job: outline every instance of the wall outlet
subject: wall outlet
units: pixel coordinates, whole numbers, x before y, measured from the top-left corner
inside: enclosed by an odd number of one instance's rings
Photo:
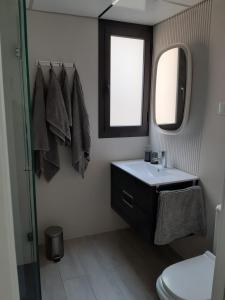
[[[218,114],[221,115],[225,116],[225,102],[219,102],[218,109]]]

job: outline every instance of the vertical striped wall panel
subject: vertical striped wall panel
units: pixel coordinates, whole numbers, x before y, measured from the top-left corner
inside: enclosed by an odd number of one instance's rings
[[[150,130],[150,142],[154,150],[166,150],[168,154],[168,162],[171,166],[176,167],[194,174],[199,174],[199,168],[201,145],[203,125],[205,109],[207,97],[207,87],[208,75],[209,53],[210,25],[211,18],[212,0],[207,0],[192,8],[155,26],[154,29],[154,44],[153,63],[155,63],[158,54],[164,49],[173,44],[182,43],[186,44],[189,48],[192,54],[193,68],[193,76],[190,115],[188,123],[182,133],[174,136],[160,133],[156,126],[151,121]],[[154,99],[153,94],[151,99]]]

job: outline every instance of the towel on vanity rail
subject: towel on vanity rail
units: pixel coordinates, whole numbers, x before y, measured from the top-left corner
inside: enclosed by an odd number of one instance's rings
[[[89,162],[90,158],[90,148],[91,144],[90,135],[90,131],[89,120],[84,100],[84,96],[79,76],[76,68],[75,68],[73,81],[72,100],[72,138],[71,136],[72,144],[72,164],[75,170],[84,177],[84,174]]]
[[[34,158],[35,164],[35,173],[39,178],[44,171],[44,153],[49,150],[49,146],[48,133],[45,115],[46,109],[46,90],[44,78],[40,64],[38,64],[35,81],[34,87],[33,100],[32,121],[33,141]]]
[[[71,99],[71,94],[69,85],[69,81],[68,76],[64,65],[63,63],[60,77],[60,82],[62,93],[64,100],[65,106],[67,113],[69,124],[70,127],[72,127],[72,116]]]
[[[168,244],[177,239],[186,237],[191,234],[195,234],[206,235],[206,228],[205,207],[202,192],[201,186],[193,186],[182,190],[164,191],[160,192],[158,202],[158,210],[156,226],[155,237],[155,241],[154,241],[156,245],[163,245]]]
[[[50,74],[49,83],[46,102],[46,118],[49,125],[49,129],[56,137],[58,141],[62,144],[70,144],[71,140],[71,138],[69,122],[61,89],[60,85],[58,81],[55,73],[52,66],[51,66],[50,70]]]

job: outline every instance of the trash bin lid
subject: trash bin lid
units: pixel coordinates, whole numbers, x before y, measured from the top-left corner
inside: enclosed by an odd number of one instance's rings
[[[48,227],[45,231],[45,233],[47,236],[54,237],[61,235],[63,231],[62,227],[56,226],[50,226],[52,227]]]

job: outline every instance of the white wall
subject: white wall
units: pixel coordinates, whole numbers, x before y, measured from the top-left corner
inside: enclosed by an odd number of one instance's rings
[[[155,56],[160,49],[170,44],[176,42],[184,42],[188,44],[191,50],[193,58],[193,78],[190,120],[185,132],[180,136],[169,137],[158,134],[152,124],[152,130],[151,141],[155,147],[163,147],[167,149],[169,157],[171,163],[185,170],[193,172],[200,176],[201,184],[203,185],[206,204],[208,224],[208,241],[194,238],[190,238],[176,242],[173,245],[178,252],[184,256],[190,256],[196,254],[201,251],[206,247],[212,246],[214,233],[215,211],[215,205],[222,202],[225,168],[225,163],[224,159],[225,155],[225,117],[217,115],[219,101],[225,101],[225,91],[224,87],[225,73],[225,40],[223,32],[225,17],[225,4],[223,0],[207,1],[193,8],[156,26],[155,31]]]
[[[6,133],[5,106],[4,99],[3,86],[1,56],[1,48],[0,51],[0,134],[1,138],[0,149],[0,215],[0,274],[0,298],[3,299],[13,300],[19,299],[19,295],[17,273],[17,269],[15,247],[14,231],[12,211],[12,202],[9,169],[8,153]],[[1,46],[1,38],[0,40],[0,48]]]
[[[150,138],[153,149],[158,150],[166,150],[168,153],[168,164],[194,174],[199,174],[199,166],[203,124],[205,110],[205,106],[207,99],[208,73],[209,52],[211,1],[208,0],[200,4],[159,24],[154,27],[153,58],[153,65],[155,64],[159,54],[165,49],[175,44],[180,43],[187,45],[191,51],[193,67],[193,74],[191,100],[190,114],[189,121],[183,131],[177,135],[166,135],[161,133],[157,128],[153,122],[153,117],[151,124],[151,134]],[[154,95],[152,95],[152,100],[154,99]]]
[[[207,102],[210,83],[210,80],[208,75],[210,71],[209,60],[211,48],[210,41],[211,12],[212,0],[206,0],[198,5],[159,24],[154,27],[154,54],[153,61],[155,62],[160,52],[172,45],[179,43],[183,43],[188,46],[192,54],[193,72],[190,114],[188,123],[184,130],[178,135],[166,135],[159,132],[153,122],[151,122],[151,127],[150,142],[154,150],[166,150],[168,155],[168,164],[175,167],[200,176],[201,183],[203,184],[205,191],[207,183],[204,179],[206,169],[211,167],[207,160],[208,156],[200,165],[200,159],[205,148],[210,149],[210,138],[202,144],[203,131],[207,131],[209,136],[214,135],[204,126],[204,117],[207,109],[211,111],[212,107],[207,107]],[[210,246],[210,242],[212,242],[212,237],[211,230],[209,230],[209,239],[192,237],[182,239],[173,243],[172,246],[178,253],[184,257],[189,257],[200,253]],[[207,200],[208,223],[210,228],[214,221],[210,216],[214,210],[214,205],[210,205],[214,200]],[[216,184],[217,189],[214,193],[214,197],[220,193],[218,184]],[[212,123],[212,131],[215,129]]]
[[[90,118],[92,143],[91,154],[91,160],[84,180],[76,174],[71,165],[71,160],[68,149],[61,148],[60,154],[61,162],[61,168],[59,172],[49,184],[43,180],[37,180],[37,210],[40,238],[47,226],[54,224],[62,225],[64,229],[65,238],[69,238],[122,228],[127,225],[110,209],[110,162],[114,160],[131,159],[139,158],[143,157],[144,147],[148,139],[145,137],[134,138],[98,139],[98,23],[97,19],[86,18],[46,13],[34,12],[28,11],[28,31],[29,53],[31,83],[33,83],[35,70],[35,63],[36,59],[51,60],[62,60],[66,62],[76,62],[83,86],[88,113]]]
[[[224,0],[214,0],[213,2],[210,46],[209,69],[208,94],[208,101],[207,101],[203,135],[201,152],[200,169],[200,176],[204,186],[207,205],[207,209],[209,221],[209,237],[213,236],[214,225],[215,207],[217,204],[222,202],[223,198],[224,179],[225,171],[225,116],[218,115],[218,106],[220,101],[225,102],[225,37],[224,33],[225,23],[225,4]]]
[[[17,273],[17,266],[15,249],[14,226],[13,217],[12,198],[10,177],[9,164],[8,142],[7,138],[6,115],[6,104],[8,93],[7,85],[4,83],[8,79],[2,62],[8,59],[5,55],[8,46],[11,45],[11,40],[6,38],[6,30],[5,25],[7,15],[7,21],[12,21],[11,25],[14,29],[17,6],[14,1],[10,1],[1,1],[0,6],[0,135],[1,139],[0,146],[0,299],[15,300],[19,300],[19,293]],[[12,34],[12,39],[15,37]],[[2,13],[4,10],[4,16]],[[3,72],[3,67],[4,69],[4,75]]]
[[[28,12],[28,30],[31,82],[33,83],[36,59],[52,59],[68,61],[76,61],[83,85],[87,107],[90,117],[92,141],[92,158],[85,180],[81,179],[72,169],[69,154],[66,149],[61,149],[61,170],[51,182],[47,183],[43,180],[37,180],[37,198],[39,231],[41,237],[45,227],[51,224],[63,225],[66,238],[70,238],[119,228],[127,225],[110,209],[110,181],[109,164],[111,160],[135,158],[143,156],[144,147],[147,142],[147,138],[98,139],[98,43],[97,20],[63,15],[34,12]],[[212,242],[214,219],[214,206],[222,200],[223,177],[224,169],[223,157],[225,150],[224,118],[216,114],[218,101],[224,100],[223,80],[224,76],[224,54],[222,34],[218,34],[218,24],[215,30],[216,14],[212,13],[213,27],[210,40],[211,1],[206,1],[194,8],[156,26],[155,31],[155,39],[157,52],[175,42],[184,42],[189,44],[193,55],[194,69],[191,114],[189,125],[183,137],[166,137],[160,136],[152,129],[151,140],[155,148],[167,148],[169,156],[170,161],[176,166],[188,171],[199,174],[206,194],[207,209],[210,241]],[[182,241],[175,246],[185,257],[197,253],[206,242],[202,240],[199,248],[199,241],[187,239],[184,245]],[[186,250],[191,247],[191,252]]]
[[[210,62],[210,74],[209,97],[207,107],[203,138],[203,144],[201,156],[201,176],[205,186],[208,209],[211,221],[210,226],[210,232],[213,233],[213,225],[214,213],[213,209],[216,204],[224,201],[225,194],[222,195],[223,186],[224,182],[225,160],[225,116],[217,116],[218,101],[225,101],[225,86],[224,82],[225,78],[225,37],[224,33],[225,23],[225,0],[213,0],[212,18],[211,37],[210,45],[211,49]],[[224,249],[224,236],[225,219],[222,220],[219,220],[219,226],[217,236],[222,238],[218,240],[217,245],[221,248],[217,249],[217,257],[214,280],[213,299],[216,300],[224,299],[225,280]],[[221,216],[224,218],[224,207]]]

